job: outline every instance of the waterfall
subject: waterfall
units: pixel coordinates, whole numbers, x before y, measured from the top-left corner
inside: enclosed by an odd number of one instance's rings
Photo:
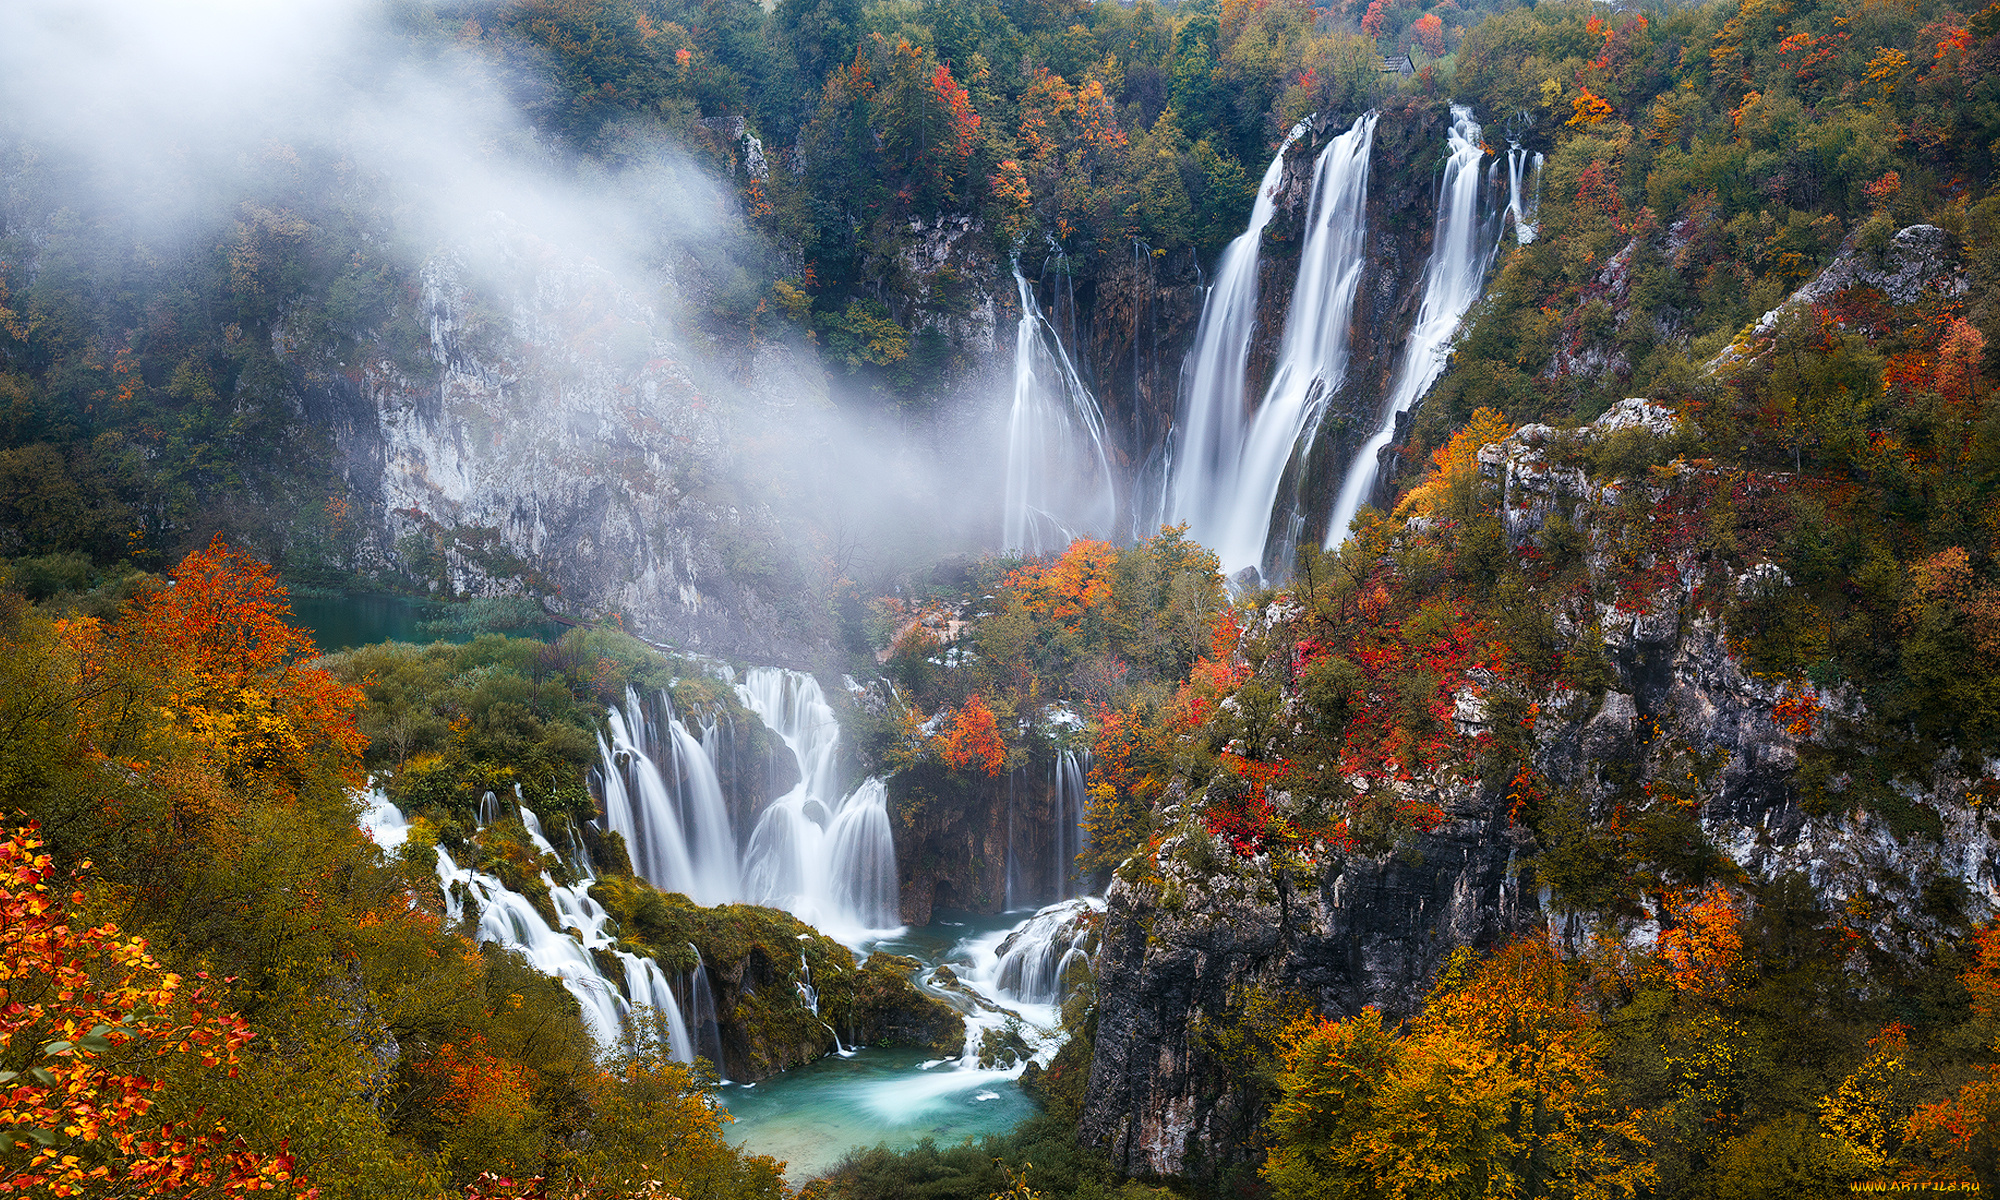
[[[636,692],[609,713],[609,734],[599,739],[605,820],[625,838],[635,872],[661,890],[682,892],[701,905],[745,902],[781,907],[844,941],[898,925],[900,909],[886,785],[872,777],[844,796],[838,791],[838,723],[815,679],[802,672],[753,667],[735,687],[739,697],[782,741],[799,765],[800,783],[768,806],[739,851],[715,766],[723,740],[711,724],[699,739],[676,717],[664,692],[656,702],[665,719],[654,724]]]
[[[1539,152],[1531,155],[1516,142],[1510,141],[1506,164],[1508,174],[1506,207],[1501,223],[1500,237],[1504,239],[1508,222],[1512,223],[1517,244],[1526,245],[1534,241],[1538,231],[1539,189],[1544,156]]]
[[[719,1029],[719,1017],[707,972],[698,947],[689,942],[689,949],[695,954],[696,965],[690,985],[690,1005],[692,1012],[690,1031],[696,1053],[708,1059],[716,1070],[718,1081],[728,1082],[724,1061]]]
[[[1087,836],[1083,826],[1083,818],[1088,799],[1086,782],[1090,756],[1088,751],[1063,749],[1059,752],[1053,765],[1053,784],[1057,822],[1054,861],[1053,895],[1060,899],[1068,899],[1075,895],[1076,860],[1085,847]]]
[[[1426,268],[1423,298],[1394,379],[1380,429],[1359,451],[1346,474],[1329,526],[1325,544],[1331,549],[1346,538],[1351,520],[1373,490],[1380,452],[1393,437],[1397,416],[1413,407],[1443,370],[1446,353],[1465,313],[1477,301],[1495,243],[1480,230],[1478,165],[1484,154],[1480,141],[1481,129],[1466,106],[1452,105],[1453,124],[1448,134],[1449,156],[1444,167],[1435,220],[1433,249]]]
[[[1076,536],[1112,534],[1117,501],[1105,446],[1106,433],[1101,409],[1081,379],[1056,330],[1042,314],[1031,286],[1016,263],[1013,272],[1022,313],[1017,329],[1013,397],[1008,426],[1002,549],[1036,556],[1063,548]]]
[[[541,875],[559,919],[553,928],[530,901],[490,874],[457,866],[445,847],[434,847],[437,874],[450,921],[463,919],[468,898],[476,907],[475,939],[517,952],[535,969],[558,980],[576,998],[585,1022],[601,1050],[608,1051],[633,1029],[640,1009],[651,1008],[663,1021],[670,1058],[691,1063],[695,1050],[675,996],[663,972],[651,958],[615,950],[615,940],[603,930],[609,914],[588,895],[589,876],[573,887],[560,886],[545,872]],[[379,790],[366,794],[368,808],[359,821],[364,831],[386,849],[403,844],[408,827],[400,811]],[[534,813],[522,805],[517,811],[538,852],[558,856]],[[623,984],[606,976],[599,967],[596,951],[609,951],[619,962]]]
[[[664,720],[658,727],[649,721],[638,693],[629,689],[624,707],[612,706],[608,719],[609,736],[599,736],[606,821],[625,839],[635,872],[662,890],[682,892],[703,906],[740,900],[742,891],[735,842],[714,764],[703,747],[674,713],[666,693],[658,693]]]
[[[1097,942],[1099,921],[1106,902],[1099,898],[1076,898],[1049,905],[1018,926],[995,937],[983,954],[979,954],[965,976],[967,982],[989,990],[996,996],[1036,1005],[1059,1005],[1064,998],[1063,978],[1074,964],[1087,965]]]
[[[894,848],[887,810],[887,788],[881,779],[870,777],[845,796],[839,795],[836,756],[839,726],[816,680],[807,673],[758,666],[736,688],[741,701],[775,731],[799,762],[800,782],[768,806],[753,829],[744,852],[741,875],[744,897],[749,902],[784,908],[840,940],[851,942],[900,924],[900,909]]]
[[[1264,398],[1244,440],[1234,487],[1221,501],[1222,516],[1213,545],[1227,575],[1251,566],[1262,570],[1281,483],[1308,423],[1344,381],[1348,361],[1353,302],[1365,263],[1365,204],[1370,151],[1378,114],[1369,111],[1327,145],[1316,162],[1304,245],[1280,350]]]
[[[1258,305],[1258,272],[1262,233],[1275,213],[1275,195],[1283,173],[1285,157],[1294,141],[1312,127],[1304,120],[1290,131],[1261,179],[1247,228],[1226,247],[1202,310],[1194,345],[1183,367],[1181,413],[1173,432],[1174,446],[1166,504],[1169,520],[1189,523],[1191,538],[1206,546],[1216,546],[1224,523],[1223,511],[1234,488],[1249,412],[1245,375]]]
[[[835,1053],[842,1057],[852,1057],[856,1051],[845,1046],[833,1026],[822,1018],[819,1009],[819,995],[813,983],[809,964],[802,951],[800,958],[800,974],[794,984],[795,990],[801,1002],[833,1037]]]

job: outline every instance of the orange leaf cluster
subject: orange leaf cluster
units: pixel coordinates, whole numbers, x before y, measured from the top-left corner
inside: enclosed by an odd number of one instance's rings
[[[1054,560],[1031,562],[1007,574],[1002,586],[1019,596],[1022,607],[1037,618],[1051,621],[1072,632],[1081,630],[1087,622],[1102,617],[1113,600],[1113,570],[1118,552],[1107,542],[1079,538]]]
[[[1774,719],[1794,738],[1806,739],[1813,736],[1823,709],[1815,693],[1810,690],[1788,689],[1773,708]]]
[[[1006,751],[994,715],[980,694],[973,694],[951,715],[942,738],[942,756],[951,769],[961,771],[977,769],[989,776],[998,776],[1004,770]]]
[[[114,925],[82,926],[73,908],[83,894],[61,895],[49,857],[32,829],[12,832],[0,846],[0,1061],[13,1069],[0,1070],[0,1182],[0,1193],[31,1193],[57,1196],[234,1194],[298,1188],[291,1155],[257,1153],[198,1111],[180,1120],[163,1119],[156,1109],[166,1086],[162,1075],[168,1068],[234,1071],[240,1052],[254,1035],[236,1014],[225,1014],[203,984],[190,988],[150,956],[142,939],[122,937]]]
[[[1667,969],[1669,980],[1678,989],[1711,999],[1719,998],[1733,989],[1736,973],[1742,964],[1741,918],[1734,900],[1720,884],[1711,884],[1706,890],[1693,894],[1669,893],[1664,906],[1667,925],[1658,936],[1657,947]]]

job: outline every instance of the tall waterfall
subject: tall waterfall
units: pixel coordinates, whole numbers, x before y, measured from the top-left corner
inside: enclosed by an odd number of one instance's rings
[[[1078,535],[1111,535],[1116,511],[1116,495],[1105,445],[1106,433],[1100,406],[1082,381],[1060,337],[1042,313],[1032,287],[1016,264],[1014,274],[1022,314],[1017,328],[1013,398],[1008,425],[1002,549],[1037,555],[1061,549]]]
[[[1267,389],[1243,444],[1234,487],[1221,501],[1222,517],[1214,547],[1227,574],[1249,567],[1262,568],[1280,486],[1308,423],[1344,381],[1348,361],[1353,302],[1365,263],[1365,205],[1370,151],[1378,114],[1369,111],[1324,149],[1317,160],[1299,269],[1279,351]]]
[[[1057,822],[1052,885],[1056,899],[1069,899],[1076,895],[1076,859],[1083,851],[1087,837],[1082,821],[1088,802],[1086,779],[1090,768],[1090,751],[1065,749],[1058,752],[1053,768],[1054,793]]]
[[[1480,162],[1485,152],[1480,143],[1481,129],[1466,106],[1452,105],[1453,124],[1448,134],[1449,156],[1444,168],[1435,222],[1433,250],[1426,268],[1423,298],[1394,379],[1380,429],[1359,451],[1346,474],[1329,526],[1325,544],[1331,549],[1346,538],[1351,520],[1370,494],[1376,479],[1379,453],[1394,435],[1396,417],[1415,405],[1443,369],[1446,353],[1465,313],[1479,297],[1484,275],[1495,248],[1491,235],[1482,236],[1479,202]]]
[[[1189,523],[1192,538],[1203,545],[1216,546],[1225,521],[1225,507],[1234,489],[1249,413],[1245,375],[1258,304],[1258,273],[1262,233],[1275,213],[1275,194],[1282,177],[1285,157],[1294,141],[1311,127],[1302,121],[1290,131],[1261,179],[1247,228],[1227,246],[1203,306],[1194,346],[1183,367],[1181,408],[1166,507],[1170,520]]]
[[[771,803],[757,822],[744,851],[742,873],[744,900],[787,909],[837,939],[854,943],[870,932],[896,927],[900,921],[896,860],[887,811],[887,785],[871,776],[845,796],[839,794],[836,755],[840,727],[816,680],[807,673],[757,666],[736,686],[740,700],[781,737],[798,761],[801,781],[789,792]]]

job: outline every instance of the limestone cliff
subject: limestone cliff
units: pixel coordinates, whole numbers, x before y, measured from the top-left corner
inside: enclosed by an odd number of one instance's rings
[[[1670,455],[1678,422],[1664,407],[1630,398],[1579,431],[1528,425],[1479,452],[1479,468],[1512,549],[1565,522],[1582,540],[1591,587],[1552,604],[1561,637],[1602,654],[1610,669],[1600,691],[1562,686],[1532,697],[1532,764],[1552,787],[1576,798],[1586,823],[1607,824],[1623,787],[1686,788],[1686,810],[1666,852],[1752,887],[1805,888],[1816,908],[1850,915],[1857,962],[1928,955],[1958,922],[2000,912],[2000,826],[1980,810],[2000,763],[1944,750],[1924,776],[1892,778],[1889,798],[1866,795],[1840,718],[1857,716],[1862,702],[1851,685],[1815,687],[1755,675],[1717,617],[1742,595],[1790,586],[1775,565],[1753,562],[1735,572],[1672,533],[1713,486],[1712,465]],[[1553,892],[1551,847],[1514,819],[1506,781],[1467,775],[1404,785],[1442,812],[1442,823],[1384,853],[1347,853],[1321,846],[1302,867],[1277,868],[1270,857],[1235,858],[1200,833],[1200,796],[1173,794],[1163,817],[1182,833],[1120,872],[1109,893],[1106,933],[1098,961],[1097,1039],[1081,1136],[1134,1174],[1206,1176],[1257,1157],[1254,1133],[1266,1098],[1209,1028],[1256,993],[1297,995],[1322,1014],[1348,1015],[1368,1004],[1408,1016],[1449,951],[1531,933],[1579,949],[1602,935],[1645,946],[1658,934],[1656,898]],[[1475,737],[1494,720],[1494,698],[1474,677],[1458,693],[1453,717],[1461,734]],[[1637,474],[1618,472],[1613,448],[1655,447]],[[1400,546],[1436,535],[1421,516],[1396,534]],[[1280,599],[1264,612],[1259,629],[1294,619],[1297,611]],[[1821,720],[1795,720],[1776,711],[1788,697]]]

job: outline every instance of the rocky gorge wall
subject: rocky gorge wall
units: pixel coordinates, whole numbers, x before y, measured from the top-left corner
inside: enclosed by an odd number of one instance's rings
[[[1897,780],[1902,805],[1878,805],[1841,774],[1817,783],[1800,766],[1834,744],[1830,716],[1860,709],[1852,684],[1809,689],[1828,721],[1800,723],[1776,710],[1800,685],[1753,674],[1726,634],[1717,609],[1746,588],[1790,585],[1769,563],[1731,573],[1685,545],[1625,544],[1615,517],[1654,511],[1668,524],[1710,468],[1680,460],[1636,478],[1598,472],[1574,452],[1613,437],[1672,438],[1675,416],[1643,399],[1625,400],[1580,432],[1529,425],[1479,452],[1479,468],[1514,548],[1528,543],[1552,520],[1570,521],[1584,537],[1593,587],[1555,615],[1561,636],[1601,648],[1611,670],[1601,695],[1564,686],[1534,697],[1532,763],[1553,788],[1576,797],[1588,822],[1607,823],[1624,787],[1688,788],[1683,854],[1708,857],[1712,873],[1757,887],[1801,887],[1821,911],[1847,913],[1856,968],[1877,956],[1909,960],[1932,953],[1959,921],[2000,913],[2000,828],[1981,808],[2000,761],[1945,751],[1927,775]],[[1098,1025],[1082,1136],[1134,1175],[1210,1176],[1256,1157],[1254,1132],[1266,1101],[1219,1036],[1255,996],[1297,996],[1322,1015],[1347,1016],[1373,1004],[1393,1018],[1415,1012],[1438,968],[1456,947],[1490,948],[1510,936],[1545,936],[1578,953],[1603,936],[1645,947],[1659,934],[1657,897],[1604,903],[1554,893],[1542,877],[1550,847],[1513,819],[1506,781],[1471,776],[1408,788],[1443,812],[1441,826],[1380,855],[1321,850],[1306,869],[1277,869],[1268,856],[1236,859],[1199,836],[1169,838],[1150,867],[1125,868],[1111,886],[1098,974]],[[1460,734],[1476,737],[1491,719],[1488,696],[1476,679],[1459,690],[1454,716]],[[1660,587],[1637,594],[1618,586],[1631,553]],[[1200,799],[1173,795],[1166,819],[1186,830]],[[1430,537],[1425,518],[1415,518],[1399,537]],[[1263,614],[1265,624],[1292,619],[1281,600]]]

